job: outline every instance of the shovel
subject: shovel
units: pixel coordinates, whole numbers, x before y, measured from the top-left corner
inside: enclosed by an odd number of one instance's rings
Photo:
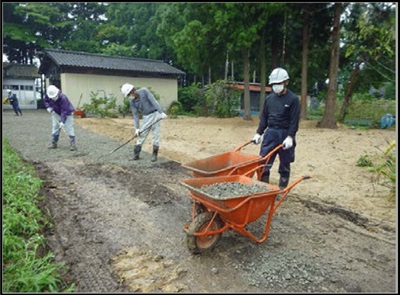
[[[130,142],[137,137],[136,133],[135,135],[124,143],[119,146],[107,154],[104,155],[99,158],[100,159],[113,153],[129,143]],[[154,122],[145,128],[143,130],[139,131],[139,134],[147,130],[157,123],[158,122],[162,120],[161,118],[159,119],[158,119]]]

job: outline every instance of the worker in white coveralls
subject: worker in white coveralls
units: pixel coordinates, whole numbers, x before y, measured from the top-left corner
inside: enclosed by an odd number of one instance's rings
[[[124,97],[130,97],[130,105],[132,112],[135,130],[135,134],[138,138],[134,147],[134,156],[133,160],[138,160],[142,147],[142,145],[146,139],[151,129],[152,132],[152,137],[153,151],[151,161],[155,162],[157,159],[160,143],[160,131],[161,127],[160,120],[168,117],[163,111],[160,105],[149,90],[145,86],[137,90],[132,84],[126,83],[121,86],[121,91]],[[142,132],[139,128],[139,112],[143,114],[142,125]]]

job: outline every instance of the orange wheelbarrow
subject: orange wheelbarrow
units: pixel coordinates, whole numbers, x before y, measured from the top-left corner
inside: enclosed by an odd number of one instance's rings
[[[192,216],[192,222],[188,225],[184,225],[184,230],[187,236],[187,247],[193,254],[205,252],[213,248],[221,238],[223,232],[227,229],[232,229],[242,234],[259,243],[263,242],[267,239],[273,215],[292,188],[302,180],[312,178],[309,176],[303,176],[290,183],[285,189],[281,189],[277,186],[262,182],[251,178],[245,175],[230,175],[226,176],[208,177],[188,179],[179,182],[190,190],[189,195],[193,199]],[[211,195],[204,190],[205,186],[219,184],[228,182],[235,182],[245,185],[260,185],[265,187],[265,191],[262,187],[260,192],[251,194],[237,195],[222,199],[215,196]],[[247,224],[257,220],[267,212],[265,230],[262,236],[258,237],[245,228]],[[281,194],[281,198],[277,201],[277,194]],[[252,170],[261,169],[257,167]]]
[[[260,164],[264,162],[268,162],[269,158],[282,147],[282,144],[279,145],[264,157],[261,157],[257,155],[246,154],[241,152],[242,148],[253,142],[252,140],[251,140],[231,151],[218,155],[195,161],[190,162],[182,165],[185,169],[191,170],[194,177],[209,177],[233,175],[243,175],[252,170],[252,174],[248,177],[253,177],[254,173],[257,172],[257,179],[260,180],[263,170],[264,169],[255,170],[254,167],[261,167]]]

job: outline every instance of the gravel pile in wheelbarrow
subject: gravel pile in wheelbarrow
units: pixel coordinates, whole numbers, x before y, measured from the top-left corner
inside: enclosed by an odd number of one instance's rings
[[[245,184],[238,182],[225,182],[221,183],[217,183],[203,186],[201,188],[202,191],[216,199],[223,200],[233,198],[238,196],[255,194],[258,193],[265,192],[269,190],[266,186],[258,184]]]

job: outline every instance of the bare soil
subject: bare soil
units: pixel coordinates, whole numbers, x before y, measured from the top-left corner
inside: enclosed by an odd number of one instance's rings
[[[181,165],[231,151],[253,138],[259,118],[246,122],[241,117],[228,119],[179,117],[163,120],[159,160],[151,163],[151,136],[146,140],[140,161],[132,161],[134,140],[111,154],[115,149],[133,136],[133,118],[75,118],[78,151],[69,151],[67,137],[62,133],[58,150],[48,150],[51,130],[51,117],[43,110],[25,111],[23,117],[17,117],[8,109],[2,113],[3,135],[25,160],[31,163],[44,181],[41,193],[44,199],[41,205],[53,220],[54,226],[47,231],[48,245],[55,254],[55,261],[67,264],[65,278],[76,283],[75,292],[153,292],[186,293],[235,292],[243,293],[266,292],[346,292],[396,293],[398,289],[397,276],[397,205],[387,199],[389,190],[365,168],[356,166],[357,159],[366,154],[381,154],[396,137],[396,130],[360,130],[342,126],[334,130],[316,128],[316,122],[307,121],[301,122],[297,138],[296,160],[292,165],[292,181],[306,174],[313,177],[294,186],[273,215],[271,227],[266,240],[260,244],[233,230],[225,230],[215,248],[200,255],[191,254],[186,244],[187,240],[183,227],[190,224],[192,200],[186,187],[180,184],[183,179],[193,179],[192,172]],[[262,236],[266,226],[266,214],[245,227],[258,236]],[[251,144],[241,149],[243,153],[258,155],[260,145]],[[271,176],[272,184],[278,184],[277,158]]]

